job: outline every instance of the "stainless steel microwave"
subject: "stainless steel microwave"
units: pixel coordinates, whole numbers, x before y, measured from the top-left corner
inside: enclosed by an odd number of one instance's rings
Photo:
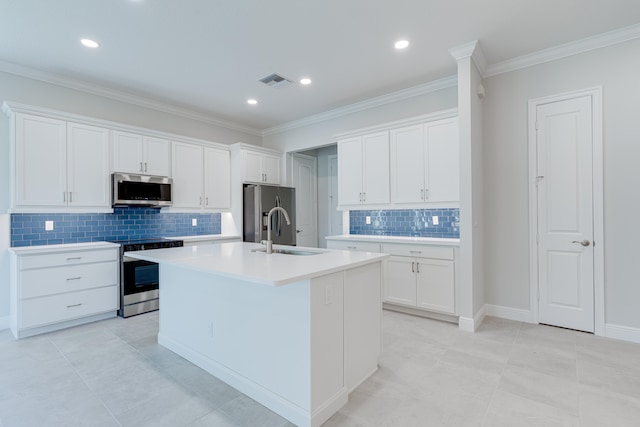
[[[118,173],[112,174],[112,206],[142,206],[163,207],[172,205],[172,179],[167,177]]]

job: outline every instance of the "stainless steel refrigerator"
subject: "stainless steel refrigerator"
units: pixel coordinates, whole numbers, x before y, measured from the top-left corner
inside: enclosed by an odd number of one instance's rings
[[[260,242],[267,239],[267,217],[270,210],[277,206],[283,207],[287,212],[290,218],[291,224],[287,225],[284,215],[278,211],[274,212],[271,219],[272,225],[271,237],[274,244],[289,245],[296,245],[295,188],[265,185],[245,184],[243,190],[243,240],[249,242]]]

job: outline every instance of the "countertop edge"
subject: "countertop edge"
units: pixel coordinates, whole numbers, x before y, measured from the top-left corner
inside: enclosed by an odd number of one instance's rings
[[[391,243],[413,244],[428,245],[453,246],[456,247],[460,245],[460,239],[448,238],[413,237],[407,236],[387,236],[365,235],[335,235],[331,236],[326,236],[325,239],[329,241],[331,240],[338,241],[357,241],[368,242]]]
[[[17,254],[31,254],[51,252],[60,252],[73,251],[85,249],[104,249],[119,248],[120,244],[109,242],[87,242],[85,243],[70,243],[66,244],[44,245],[31,246],[9,247],[7,251]]]

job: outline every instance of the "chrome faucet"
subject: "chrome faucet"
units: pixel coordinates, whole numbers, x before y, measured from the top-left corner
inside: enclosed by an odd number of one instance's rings
[[[273,243],[271,238],[272,226],[271,220],[272,214],[276,211],[280,211],[284,214],[287,225],[291,224],[288,213],[284,208],[276,206],[270,210],[267,216],[267,240],[260,243],[266,244],[266,253],[269,254],[273,253],[272,247]]]

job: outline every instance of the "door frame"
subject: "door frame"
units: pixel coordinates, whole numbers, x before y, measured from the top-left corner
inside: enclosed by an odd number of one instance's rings
[[[605,336],[605,300],[604,277],[604,210],[603,187],[603,127],[602,86],[528,100],[529,199],[529,222],[530,282],[530,299],[531,319],[533,323],[539,323],[538,254],[538,231],[537,227],[538,219],[537,185],[536,116],[538,106],[555,102],[563,101],[586,96],[590,96],[592,101],[592,144],[593,190],[594,288],[594,327],[595,335]]]
[[[319,238],[318,215],[317,216],[318,208],[318,166],[317,157],[304,154],[300,153],[291,153],[291,186],[295,187],[294,176],[294,169],[296,158],[298,158],[312,161],[313,163],[314,173],[313,177],[314,181],[314,194],[312,198],[312,203],[313,207],[312,212],[312,220],[315,229],[314,234],[316,244],[315,248],[319,246]],[[298,216],[298,212],[296,212],[296,219]],[[297,202],[297,196],[296,198],[296,204]]]

